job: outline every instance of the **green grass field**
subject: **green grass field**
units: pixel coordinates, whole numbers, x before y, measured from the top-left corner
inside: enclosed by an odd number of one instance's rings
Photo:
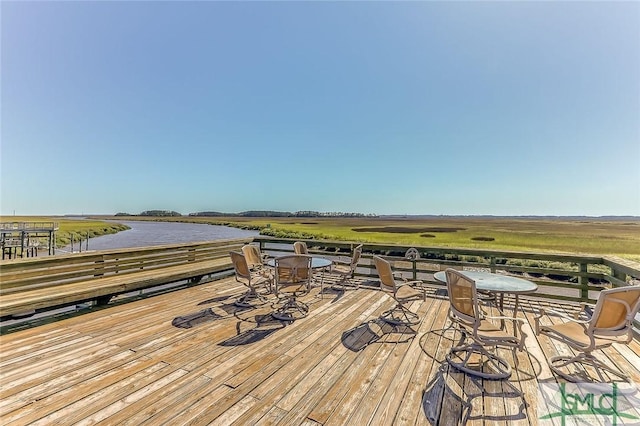
[[[554,219],[487,218],[471,217],[459,218],[449,217],[427,218],[310,218],[170,217],[165,218],[101,216],[90,220],[80,220],[64,217],[22,217],[6,216],[0,218],[0,222],[25,221],[51,221],[59,223],[58,244],[67,244],[71,233],[93,237],[128,229],[123,225],[117,225],[100,219],[123,220],[159,220],[219,224],[260,230],[265,234],[281,237],[322,239],[421,246],[474,248],[539,252],[592,254],[599,255],[614,255],[640,262],[640,220],[629,220],[621,221],[597,219],[584,219],[578,220]]]

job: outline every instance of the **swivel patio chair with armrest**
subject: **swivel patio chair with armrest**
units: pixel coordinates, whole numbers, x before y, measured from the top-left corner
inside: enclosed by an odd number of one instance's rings
[[[255,244],[246,244],[242,246],[242,251],[246,258],[250,268],[258,270],[265,268],[265,263],[268,257],[266,254],[262,254],[259,247]]]
[[[338,281],[333,286],[334,289],[341,286],[340,290],[345,291],[348,286],[356,289],[359,288],[359,283],[352,283],[358,263],[361,257],[363,245],[361,244],[354,248],[352,256],[349,262],[338,260],[333,260],[331,272],[338,275]]]
[[[485,305],[489,308],[494,308],[499,311],[498,300],[496,294],[492,292],[476,289],[481,308]],[[460,271],[463,271],[463,266],[459,265],[453,265],[439,264],[439,271],[446,271],[448,268]],[[483,313],[487,314],[487,313],[483,308]],[[504,313],[500,311],[500,315],[504,315]]]
[[[265,264],[268,258],[267,254],[262,254],[259,247],[254,244],[245,244],[242,248],[242,252],[245,257],[249,267],[252,271],[258,274],[269,278],[271,283],[273,280],[273,269],[269,267]]]
[[[522,331],[523,319],[503,316],[493,317],[486,316],[479,305],[479,299],[475,282],[458,271],[449,268],[445,270],[448,292],[450,301],[449,318],[462,334],[460,342],[451,349],[446,358],[450,365],[466,373],[488,379],[502,379],[510,376],[512,369],[509,363],[495,353],[490,352],[487,348],[507,347],[513,350],[523,350],[526,334]],[[518,327],[519,334],[511,333],[501,326],[508,321],[512,321],[514,328]],[[499,319],[500,326],[493,323]],[[473,368],[473,363],[477,364],[477,368]]]
[[[381,315],[381,318],[388,323],[396,325],[410,325],[417,324],[420,320],[417,314],[409,310],[405,305],[411,301],[420,300],[425,300],[426,296],[426,292],[422,281],[409,281],[403,278],[403,282],[398,282],[389,262],[378,256],[373,256],[376,269],[380,279],[381,286],[381,290],[390,294],[396,302],[395,306]]]
[[[320,282],[321,290],[322,291],[323,284],[324,278],[324,273],[330,271],[330,264],[328,267],[318,268],[315,269],[315,273],[313,277],[312,282]],[[294,253],[304,255],[310,255],[307,245],[304,241],[297,241],[293,243]]]
[[[231,251],[230,256],[234,266],[235,276],[236,281],[241,283],[249,289],[233,303],[240,307],[253,307],[254,300],[258,304],[264,304],[268,300],[257,291],[262,287],[268,292],[271,288],[271,278],[255,273],[251,271],[244,255],[241,252]]]
[[[598,349],[603,349],[614,343],[628,344],[633,338],[633,321],[640,308],[640,286],[629,286],[625,287],[602,290],[591,315],[588,315],[587,319],[581,320],[579,316],[582,310],[574,318],[557,311],[541,309],[539,315],[534,318],[536,335],[543,334],[566,344],[579,354],[572,357],[560,355],[549,358],[549,367],[558,375],[570,381],[583,381],[582,372],[569,373],[569,366],[586,365],[594,367],[601,381],[609,381],[601,373],[605,371],[625,380],[629,379],[628,375],[620,370],[597,359],[592,352]],[[560,316],[568,321],[559,324],[545,325],[541,324],[540,320],[544,315],[550,313]],[[561,370],[566,367],[565,371]]]
[[[294,253],[297,254],[302,254],[307,255],[308,253],[309,255],[307,246],[305,242],[301,241],[297,241],[293,243]]]
[[[277,296],[285,301],[271,314],[274,318],[285,321],[291,321],[306,317],[309,310],[308,305],[298,300],[298,297],[309,293],[312,279],[311,256],[305,255],[289,255],[275,258],[275,291]]]

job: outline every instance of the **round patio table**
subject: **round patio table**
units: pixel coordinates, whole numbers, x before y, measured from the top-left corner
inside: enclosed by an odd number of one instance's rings
[[[321,293],[322,294],[323,285],[324,281],[324,271],[332,265],[332,261],[323,257],[311,256],[311,269],[321,269],[320,279],[320,283]],[[265,264],[270,267],[275,267],[275,258],[269,259]],[[290,255],[284,255],[287,256],[292,256]]]
[[[513,316],[516,317],[519,302],[518,295],[525,294],[534,292],[538,289],[538,285],[532,282],[522,278],[488,272],[478,271],[457,271],[475,282],[477,290],[500,294],[499,307],[503,313],[504,303],[504,294],[513,294],[515,298]],[[434,274],[434,279],[446,284],[446,275],[445,271],[439,271]]]
[[[319,257],[314,257],[312,256],[311,268],[314,269],[318,269],[325,268],[331,266],[332,262],[331,260],[325,258]],[[275,267],[275,259],[269,259],[266,263],[266,265],[271,267]]]

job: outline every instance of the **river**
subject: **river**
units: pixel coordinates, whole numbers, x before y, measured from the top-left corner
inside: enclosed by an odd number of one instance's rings
[[[222,226],[192,223],[135,221],[116,221],[130,227],[131,229],[112,234],[102,236],[89,239],[88,244],[88,250],[102,250],[151,246],[177,243],[194,242],[251,237],[259,235],[258,231],[246,230]],[[58,253],[69,252],[72,248],[68,246],[57,250]],[[83,239],[81,251],[87,250],[87,242]],[[73,251],[78,251],[78,242],[76,241]]]

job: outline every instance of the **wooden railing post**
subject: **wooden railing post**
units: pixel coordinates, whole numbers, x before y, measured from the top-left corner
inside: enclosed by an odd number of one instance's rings
[[[489,262],[490,270],[493,273],[497,272],[496,271],[496,257],[494,256],[490,256],[490,264]]]
[[[413,276],[412,280],[417,280],[417,261],[416,259],[412,259],[412,266],[413,272],[412,270]]]
[[[579,269],[580,275],[578,279],[579,285],[580,285],[581,299],[587,303],[589,299],[588,290],[589,279],[586,275],[587,271],[587,264],[580,262],[579,265]]]
[[[621,281],[626,282],[627,280],[627,274],[619,270],[612,268],[611,269],[611,273],[613,277]]]
[[[104,272],[105,264],[104,257],[102,257],[98,260],[96,260],[95,265],[95,272],[94,277],[104,276]]]

